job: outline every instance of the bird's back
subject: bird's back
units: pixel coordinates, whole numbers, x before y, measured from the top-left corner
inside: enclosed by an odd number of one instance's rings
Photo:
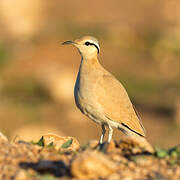
[[[131,102],[125,89],[119,81],[112,75],[105,70],[105,72],[100,82],[99,81],[99,86],[102,90],[101,89],[101,93],[98,93],[98,102],[102,105],[105,116],[114,121],[124,125],[125,126],[129,129],[140,135],[145,136],[145,133],[144,128],[139,118],[138,117],[136,112]]]

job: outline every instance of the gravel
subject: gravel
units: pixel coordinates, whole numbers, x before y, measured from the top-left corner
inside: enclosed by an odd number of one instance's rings
[[[21,140],[17,140],[14,142],[9,142],[4,135],[0,134],[0,179],[6,180],[54,180],[58,179],[65,180],[91,179],[112,180],[180,180],[180,146],[178,145],[167,150],[162,149],[158,149],[152,154],[131,139],[126,138],[119,141],[113,141],[109,144],[105,143],[101,146],[99,146],[97,141],[90,141],[86,146],[80,146],[78,141],[72,137],[60,137],[56,135],[48,135],[48,141],[46,141],[47,135],[41,138],[40,142],[25,142]],[[53,141],[49,141],[50,138]]]

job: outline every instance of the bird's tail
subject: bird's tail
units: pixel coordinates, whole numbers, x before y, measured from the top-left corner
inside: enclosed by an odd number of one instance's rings
[[[137,144],[141,147],[146,151],[153,154],[155,151],[151,144],[149,143],[145,137],[139,136],[130,136],[132,137],[128,137],[130,138]]]

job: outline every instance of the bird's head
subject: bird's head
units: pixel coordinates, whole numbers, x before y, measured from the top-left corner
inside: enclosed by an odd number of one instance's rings
[[[71,44],[75,46],[79,51],[82,57],[86,59],[93,58],[97,56],[100,51],[100,47],[98,42],[95,37],[89,36],[85,36],[81,38],[74,41],[66,41],[62,43],[63,45],[67,44]]]

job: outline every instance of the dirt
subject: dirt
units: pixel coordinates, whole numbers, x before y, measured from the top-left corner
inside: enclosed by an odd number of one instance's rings
[[[76,138],[70,137],[60,137],[56,135],[50,134],[44,136],[37,142],[27,142],[17,139],[10,143],[7,138],[2,134],[0,136],[0,179],[9,180],[9,179],[18,180],[54,180],[58,179],[67,180],[87,179],[120,180],[176,180],[180,180],[180,145],[167,150],[162,149],[158,149],[153,153],[148,152],[141,144],[137,144],[133,139],[125,138],[120,141],[113,141],[109,144],[105,143],[100,146],[96,140],[92,140],[87,144],[81,147]]]

